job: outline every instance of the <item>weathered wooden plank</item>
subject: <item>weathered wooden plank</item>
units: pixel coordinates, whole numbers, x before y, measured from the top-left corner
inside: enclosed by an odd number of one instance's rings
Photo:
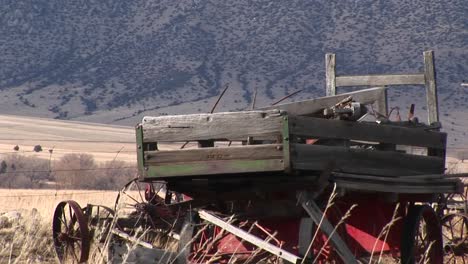
[[[194,149],[187,149],[168,151],[157,151],[145,152],[145,165],[153,165],[182,162],[203,161],[230,160],[243,160],[248,159],[252,160],[273,159],[280,159],[283,157],[282,144],[267,144],[263,145],[251,145],[235,147],[217,147]]]
[[[214,216],[203,210],[200,210],[199,213],[200,218],[205,220],[219,227],[236,236],[241,238],[246,241],[287,261],[290,263],[299,263],[301,258],[278,247],[269,243],[268,242],[253,235],[222,220]]]
[[[148,166],[146,177],[151,178],[179,177],[180,176],[195,176],[221,174],[241,173],[260,172],[265,172],[284,171],[284,163],[282,159],[268,159],[266,160],[220,160],[210,161],[188,162],[175,163],[169,164]]]
[[[398,126],[394,126],[390,124],[381,124],[366,122],[356,122],[308,117],[300,116],[295,117],[289,117],[290,127],[290,133],[295,135],[306,136],[313,138],[323,138],[346,139],[358,140],[405,145],[445,149],[446,145],[447,134],[442,132],[428,131],[422,128],[413,128]]]
[[[364,191],[371,191],[393,193],[419,194],[442,193],[454,193],[459,192],[459,187],[457,183],[453,183],[444,185],[420,185],[422,186],[409,185],[405,183],[402,183],[389,186],[389,184],[384,182],[379,183],[371,182],[365,182],[342,179],[335,179],[337,186],[342,188],[349,189]]]
[[[434,64],[433,51],[425,51],[424,54],[424,69],[425,81],[424,83],[426,87],[427,106],[428,116],[428,123],[431,124],[439,121],[438,102],[436,83],[435,72]]]
[[[336,87],[349,86],[375,86],[398,85],[421,85],[425,84],[424,74],[389,74],[385,75],[358,75],[340,76],[336,76]]]
[[[273,138],[281,134],[282,114],[277,110],[271,110],[269,111],[255,111],[231,112],[208,114],[201,114],[181,115],[154,117],[144,117],[142,122],[143,130],[143,137],[145,142],[151,142],[160,141],[164,142],[210,140],[246,140],[248,136],[258,139]]]
[[[325,57],[326,71],[326,96],[332,96],[336,95],[336,85],[335,81],[336,75],[336,67],[335,54],[328,53]]]
[[[387,92],[385,89],[384,94],[384,96],[383,96],[375,102],[376,107],[376,111],[380,114],[387,116],[388,114],[388,101]]]
[[[404,183],[410,185],[444,185],[444,184],[448,185],[457,183],[460,179],[448,178],[422,178],[424,177],[419,178],[414,176],[398,177],[389,177],[370,175],[364,175],[344,173],[339,173],[333,172],[331,179],[343,179],[361,181],[384,182],[388,184],[399,184]]]
[[[340,94],[335,96],[330,96],[290,103],[276,105],[263,108],[261,109],[265,110],[272,109],[276,109],[283,110],[287,112],[291,115],[311,115],[323,110],[325,108],[333,106],[337,103],[351,95],[355,101],[365,104],[369,104],[373,103],[378,100],[385,95],[385,88],[379,87],[377,88],[373,88],[365,89],[353,92]]]
[[[328,221],[327,217],[324,217],[322,212],[318,206],[312,199],[308,199],[308,196],[306,192],[300,192],[298,195],[298,199],[304,209],[309,215],[318,227],[319,226],[321,231],[326,234],[334,248],[338,254],[345,263],[358,263],[355,258],[348,246],[339,235],[338,232],[335,232],[335,227]]]
[[[291,158],[294,169],[303,170],[324,170],[330,161],[334,161],[334,171],[339,172],[385,176],[399,176],[443,173],[445,165],[442,158],[438,157],[413,155],[406,154],[388,151],[375,151],[360,149],[353,149],[340,147],[317,145],[292,144],[292,151]]]

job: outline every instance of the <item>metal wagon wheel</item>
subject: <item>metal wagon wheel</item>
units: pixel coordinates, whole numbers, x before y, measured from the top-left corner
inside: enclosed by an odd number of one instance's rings
[[[53,220],[53,239],[56,252],[58,258],[61,263],[82,263],[87,261],[88,259],[90,248],[90,236],[88,226],[87,219],[78,203],[71,200],[59,202],[55,210]]]
[[[85,215],[87,216],[89,229],[90,233],[90,238],[92,242],[90,253],[90,259],[96,262],[100,262],[108,258],[108,248],[111,236],[110,231],[114,217],[115,213],[111,208],[101,205],[96,205],[88,204],[84,211]]]
[[[401,244],[401,264],[428,263],[443,263],[443,253],[441,227],[438,217],[433,208],[427,205],[411,205],[404,220]]]
[[[457,260],[462,263],[468,262],[468,217],[466,214],[458,213],[452,213],[444,216],[441,221],[442,225],[442,232],[444,244],[444,249],[446,253],[444,260],[445,260],[445,263],[457,263]]]
[[[160,248],[164,248],[170,239],[168,235],[174,227],[174,217],[171,211],[165,206],[165,202],[162,197],[165,193],[164,183],[142,182],[136,178],[125,185],[118,194],[115,204],[115,211],[118,218],[117,223],[118,228],[131,236],[135,236],[144,241],[154,245]]]

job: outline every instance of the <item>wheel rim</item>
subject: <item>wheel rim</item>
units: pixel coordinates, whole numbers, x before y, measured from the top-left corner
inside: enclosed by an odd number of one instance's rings
[[[90,247],[90,239],[86,216],[84,215],[82,210],[78,203],[71,201],[64,201],[59,203],[55,209],[53,221],[53,236],[54,244],[57,256],[60,262],[82,263],[87,261],[88,259]]]
[[[456,263],[456,260],[462,260],[462,263],[465,263],[465,255],[468,255],[468,216],[464,214],[458,213],[454,213],[446,215],[442,218],[442,234],[444,243],[444,247],[445,255],[444,259],[446,263]]]
[[[115,212],[119,219],[117,221],[118,228],[133,236],[139,237],[142,241],[150,243],[159,248],[165,248],[169,239],[166,235],[174,228],[174,220],[171,211],[164,205],[164,199],[161,197],[164,193],[164,184],[160,183],[151,183],[141,182],[136,178],[125,185],[120,191],[115,203]]]
[[[105,206],[99,205],[88,205],[85,210],[85,215],[87,216],[90,235],[90,237],[93,242],[90,251],[90,256],[93,261],[99,262],[106,259],[108,255],[107,249],[110,240],[110,231],[115,213],[111,208]]]
[[[443,263],[443,258],[442,237],[440,223],[434,210],[429,205],[414,205],[409,208],[403,227],[401,247],[401,259],[403,264],[424,263]]]

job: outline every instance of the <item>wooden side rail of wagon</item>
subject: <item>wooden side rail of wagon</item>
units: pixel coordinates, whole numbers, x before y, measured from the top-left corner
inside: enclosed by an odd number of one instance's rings
[[[253,173],[257,176],[262,174],[271,177],[287,177],[287,175],[317,175],[332,164],[334,172],[343,174],[335,179],[344,187],[354,188],[352,182],[356,183],[371,179],[376,191],[388,184],[406,176],[437,174],[444,174],[445,167],[446,134],[433,129],[429,126],[407,122],[392,122],[386,123],[346,121],[298,115],[292,103],[279,108],[290,110],[295,114],[278,109],[224,113],[183,115],[155,117],[145,117],[142,123],[137,126],[138,162],[144,180],[154,180],[207,178],[211,181],[222,182],[222,178],[230,178]],[[410,185],[401,184],[401,192],[416,193],[440,193],[435,190],[439,181],[412,180]],[[331,106],[340,98],[336,98],[324,97],[309,105],[307,112],[304,108],[302,114],[312,115],[324,108],[315,107],[325,100]],[[444,191],[454,192],[460,189],[455,181],[440,179],[445,184]],[[200,142],[199,148],[177,149],[185,141]],[[159,145],[168,142],[175,144],[176,148],[171,150],[160,150]],[[358,179],[353,175],[367,175],[367,179]],[[421,153],[411,153],[411,148],[418,148]],[[378,177],[389,177],[395,179],[389,180]],[[348,175],[345,182],[343,175]],[[379,90],[371,89],[372,93]]]

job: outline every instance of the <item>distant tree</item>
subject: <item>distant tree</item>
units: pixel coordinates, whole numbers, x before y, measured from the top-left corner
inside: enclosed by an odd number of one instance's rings
[[[41,152],[42,150],[42,146],[40,145],[35,145],[33,149],[33,151],[37,152]]]
[[[63,188],[78,189],[91,189],[95,188],[94,184],[94,180],[95,176],[93,175],[98,167],[97,163],[96,165],[93,155],[81,153],[79,154],[73,153],[64,155],[61,159],[54,164],[54,175],[55,179],[59,185]]]

